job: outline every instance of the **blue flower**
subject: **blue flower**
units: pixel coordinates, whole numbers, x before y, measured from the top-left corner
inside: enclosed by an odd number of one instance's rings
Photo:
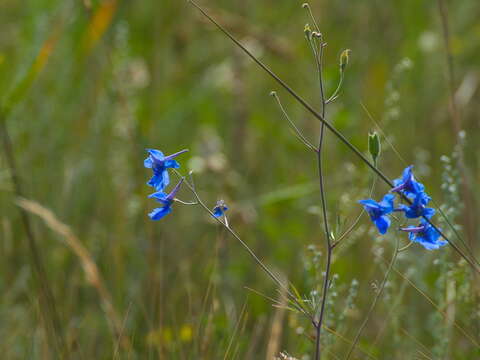
[[[218,200],[215,207],[213,209],[213,215],[216,217],[220,217],[224,215],[224,214],[228,209],[228,208],[225,203],[224,200]]]
[[[162,191],[159,191],[153,194],[149,195],[149,198],[153,198],[162,204],[162,206],[153,210],[153,211],[148,214],[152,220],[159,220],[168,214],[172,211],[171,206],[173,203],[183,181],[183,177],[171,192],[170,194],[167,194]]]
[[[421,219],[421,224],[417,227],[413,227],[401,228],[400,230],[404,231],[409,232],[409,236],[410,240],[418,243],[428,250],[433,250],[438,249],[448,243],[444,240],[439,240],[440,234],[437,230],[424,219]]]
[[[388,194],[383,197],[381,202],[377,202],[371,199],[364,200],[360,200],[359,203],[363,205],[365,210],[368,212],[372,221],[376,226],[380,234],[385,234],[390,226],[391,222],[387,214],[391,213],[394,209],[394,203],[393,205],[394,198],[394,194]]]
[[[424,185],[416,181],[412,171],[413,165],[409,166],[403,171],[402,178],[396,179],[393,182],[395,187],[391,189],[390,192],[398,192],[403,191],[407,197],[414,198],[418,194],[424,192]]]
[[[154,149],[147,149],[149,155],[144,161],[144,167],[153,169],[153,175],[151,179],[147,182],[148,185],[154,187],[158,191],[162,191],[169,183],[169,175],[167,169],[170,168],[179,168],[180,166],[177,161],[173,160],[173,158],[189,150],[185,149],[168,156],[165,156],[161,151]]]
[[[432,208],[427,208],[426,206],[431,199],[427,194],[423,192],[419,192],[415,197],[412,204],[408,206],[407,205],[401,204],[397,210],[404,211],[406,218],[412,218],[425,217],[429,219],[435,214],[435,210]]]

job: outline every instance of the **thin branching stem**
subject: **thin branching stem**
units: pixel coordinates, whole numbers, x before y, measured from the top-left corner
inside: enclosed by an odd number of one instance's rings
[[[324,183],[324,178],[322,157],[323,143],[324,145],[325,126],[322,121],[319,132],[319,141],[317,151],[317,163],[322,213],[322,218],[324,226],[327,255],[323,287],[318,320],[315,326],[316,333],[315,356],[315,360],[321,359],[321,331],[324,318],[326,302],[330,283],[330,277],[332,254],[333,251],[328,222],[326,199],[326,193]],[[324,49],[326,45],[323,40],[323,36],[319,32],[318,26],[309,7],[308,9],[317,29],[318,35],[309,37],[308,40],[314,56],[318,78],[322,118],[325,118],[326,110],[326,102],[324,93],[323,74],[322,65]],[[318,38],[318,49],[315,43]]]
[[[367,159],[368,158],[340,132],[335,127],[325,120],[321,114],[317,111],[295,91],[281,79],[266,65],[254,55],[244,46],[229,32],[206,12],[206,11],[193,0],[187,0],[196,8],[213,24],[237,46],[271,77],[278,83],[310,113],[317,119],[322,122],[329,131],[330,131],[345,145],[366,165],[391,188],[394,187],[393,182],[380,170],[371,162]],[[460,255],[471,266],[473,270],[480,274],[480,267],[454,243],[434,224],[428,219],[423,217],[440,235],[440,236],[446,240],[456,253]],[[402,194],[400,194],[408,204],[413,202]],[[474,254],[469,254],[473,258]]]
[[[334,101],[338,96],[340,90],[343,84],[344,76],[344,70],[341,69],[340,72],[340,79],[337,87],[333,94],[326,100],[326,104],[328,104]]]
[[[276,92],[272,91],[270,94],[276,101],[284,117],[287,121],[299,140],[306,146],[311,150],[316,151],[316,147],[309,142],[298,128],[291,119],[284,108]]]
[[[294,303],[299,311],[305,315],[310,321],[314,322],[314,318],[302,305],[297,299],[297,298],[283,282],[270,270],[247,244],[240,237],[231,227],[226,220],[226,216],[223,221],[219,218],[214,216],[213,212],[205,204],[196,190],[192,175],[190,173],[190,178],[192,182],[185,180],[184,183],[192,193],[195,198],[195,205],[199,205],[230,233],[244,248],[261,269],[280,287],[284,290]],[[175,173],[183,178],[184,178],[179,172],[174,169]]]

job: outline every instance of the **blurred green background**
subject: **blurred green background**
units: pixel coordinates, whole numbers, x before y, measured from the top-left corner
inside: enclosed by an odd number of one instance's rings
[[[178,158],[184,173],[194,169],[197,188],[204,201],[213,207],[217,199],[227,200],[231,226],[277,274],[292,282],[306,298],[312,290],[320,290],[324,260],[324,238],[320,219],[315,157],[293,136],[268,92],[276,89],[290,116],[314,143],[320,125],[185,1],[5,0],[0,1],[0,121],[5,121],[25,198],[36,203],[19,201],[3,148],[0,160],[0,348],[3,359],[48,359],[57,357],[52,341],[74,359],[271,359],[284,349],[300,360],[312,358],[311,325],[297,314],[278,306],[249,289],[276,299],[281,295],[235,240],[223,231],[200,207],[175,204],[173,213],[156,223],[146,217],[155,206],[146,183],[151,173],[142,166],[146,148],[157,148],[169,154],[187,147],[190,151]],[[340,98],[327,109],[328,120],[366,154],[368,131],[381,132],[383,152],[378,166],[391,178],[398,177],[405,166],[411,163],[434,199],[458,225],[467,242],[475,249],[478,236],[475,187],[479,179],[479,119],[480,3],[474,0],[446,1],[456,111],[449,110],[449,74],[438,2],[405,0],[400,2],[335,0],[310,2],[327,43],[324,74],[327,93],[332,93],[339,79],[338,58],[344,48],[352,50]],[[401,253],[385,291],[361,339],[356,358],[397,359],[480,359],[478,283],[467,266],[448,247],[431,253],[416,245]],[[319,92],[313,59],[303,33],[304,24],[310,21],[301,1],[215,1],[200,3],[289,84],[318,108]],[[343,358],[375,294],[392,252],[396,234],[379,238],[365,215],[335,254],[333,268],[335,279],[328,306],[326,324],[331,331],[324,332],[325,359]],[[351,225],[361,210],[356,200],[367,197],[374,176],[338,141],[327,133],[325,163],[329,218],[338,237]],[[51,330],[52,313],[45,312],[19,207],[27,210],[53,295],[59,326]],[[379,198],[388,189],[377,181],[373,197]],[[184,188],[179,197],[187,202],[193,196]],[[402,246],[408,242],[400,233]]]

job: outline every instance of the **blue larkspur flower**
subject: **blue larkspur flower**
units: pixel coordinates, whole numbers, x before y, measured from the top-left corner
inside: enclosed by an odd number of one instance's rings
[[[172,205],[183,181],[183,177],[172,191],[168,194],[162,191],[159,191],[153,194],[149,195],[149,198],[153,198],[162,204],[162,206],[153,210],[153,211],[148,214],[152,220],[159,220],[168,214],[172,211],[171,205]]]
[[[387,231],[391,223],[391,221],[387,215],[394,210],[394,194],[386,194],[383,198],[381,202],[377,202],[372,199],[360,200],[359,203],[363,205],[365,210],[368,212],[372,221],[376,226],[380,234],[385,234]]]
[[[402,178],[396,179],[393,182],[395,187],[391,189],[390,192],[398,192],[402,191],[406,196],[410,198],[414,198],[418,194],[424,192],[424,185],[416,181],[412,171],[413,165],[411,165],[404,169],[402,176]]]
[[[220,217],[224,215],[224,214],[228,209],[228,207],[226,205],[224,200],[218,200],[214,208],[213,209],[213,215],[216,217]]]
[[[172,160],[177,156],[189,150],[185,149],[171,155],[165,156],[161,151],[154,149],[146,149],[149,155],[144,161],[144,166],[147,168],[151,168],[153,172],[153,177],[146,183],[150,186],[154,187],[156,191],[161,191],[170,183],[169,176],[167,169],[170,168],[179,168],[180,166],[177,161]]]
[[[431,199],[425,192],[419,192],[415,197],[412,204],[408,205],[400,204],[397,210],[403,211],[407,218],[412,218],[425,217],[429,219],[435,214],[435,209],[426,207],[426,206]]]
[[[441,234],[431,225],[424,219],[421,219],[420,225],[416,227],[411,227],[403,228],[399,229],[403,231],[409,232],[409,236],[410,240],[418,243],[428,250],[433,250],[438,249],[443,246],[447,244],[447,241],[439,239]]]

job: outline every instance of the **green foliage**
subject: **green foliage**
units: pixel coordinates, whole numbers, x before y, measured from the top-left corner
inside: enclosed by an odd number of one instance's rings
[[[191,149],[182,162],[183,169],[194,169],[197,188],[210,207],[221,197],[229,203],[229,223],[271,268],[294,285],[305,304],[318,304],[325,265],[324,239],[314,158],[293,135],[269,95],[274,85],[224,37],[210,27],[186,1],[3,0],[0,4],[0,108],[13,141],[14,153],[26,197],[51,210],[88,251],[100,274],[128,343],[120,343],[102,294],[85,272],[82,262],[59,230],[32,213],[33,228],[52,289],[72,359],[224,359],[260,359],[286,351],[297,359],[308,359],[313,349],[311,324],[297,312],[289,311],[290,305],[231,237],[196,207],[178,204],[168,219],[154,224],[146,216],[152,207],[146,183],[149,173],[142,167],[146,148],[159,148],[170,154],[185,147]],[[433,197],[476,253],[478,228],[466,228],[462,176],[467,175],[471,185],[478,183],[480,165],[478,154],[478,79],[480,55],[479,1],[448,2],[457,105],[465,138],[452,135],[442,31],[436,2],[339,1],[311,3],[327,45],[325,56],[325,93],[334,94],[341,76],[345,76],[338,97],[329,109],[328,119],[362,151],[378,159],[378,167],[393,179],[410,163]],[[480,358],[478,277],[449,249],[429,253],[414,244],[401,253],[360,342],[355,356],[388,359],[440,358],[471,359]],[[328,214],[336,240],[349,231],[333,257],[333,280],[324,331],[325,359],[343,358],[370,305],[394,247],[394,236],[379,238],[365,216],[350,230],[361,210],[356,200],[387,191],[343,145],[327,133],[324,147]],[[0,350],[4,359],[52,359],[18,203],[2,148],[0,152],[0,286]],[[204,1],[214,15],[301,94],[318,107],[317,77],[309,48],[302,33],[303,23],[310,21],[309,36],[315,28],[298,1],[235,1]],[[311,140],[318,132],[319,124],[275,87],[296,126]],[[456,242],[455,235],[444,221],[440,224]],[[471,204],[478,204],[478,193],[471,191]],[[188,201],[192,195],[183,189],[179,197]],[[471,215],[476,220],[479,214],[474,205]],[[366,147],[365,135],[374,134]]]

